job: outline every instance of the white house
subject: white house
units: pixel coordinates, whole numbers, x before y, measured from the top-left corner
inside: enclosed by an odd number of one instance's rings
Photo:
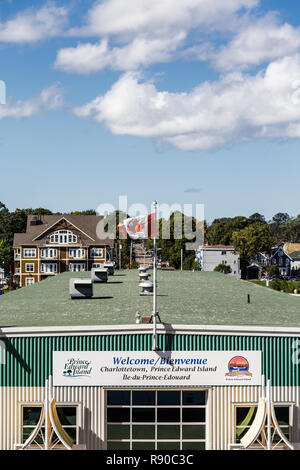
[[[202,271],[214,271],[215,267],[221,264],[230,266],[231,270],[231,275],[239,278],[241,277],[240,264],[240,260],[239,255],[235,254],[233,246],[221,245],[202,245],[197,251],[196,255],[200,262]]]

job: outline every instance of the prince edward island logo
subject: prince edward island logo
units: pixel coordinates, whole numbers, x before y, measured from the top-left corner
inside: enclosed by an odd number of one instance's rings
[[[228,364],[228,368],[229,372],[225,374],[229,377],[244,376],[252,376],[252,373],[249,372],[249,362],[244,357],[240,356],[235,356],[230,360]]]
[[[66,377],[72,378],[81,377],[90,377],[92,371],[91,362],[92,361],[76,359],[72,358],[73,359],[68,359],[65,363],[63,372],[63,376]]]

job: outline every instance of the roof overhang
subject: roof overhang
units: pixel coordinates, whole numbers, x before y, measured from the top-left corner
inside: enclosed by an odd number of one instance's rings
[[[143,324],[135,325],[106,325],[84,326],[61,326],[57,327],[53,326],[41,327],[16,327],[0,328],[0,338],[11,337],[34,337],[57,336],[74,336],[105,335],[152,334],[153,330],[153,324]],[[253,336],[300,337],[300,327],[287,327],[257,326],[235,326],[213,325],[205,325],[157,324],[157,332],[160,334],[189,334],[216,335]]]

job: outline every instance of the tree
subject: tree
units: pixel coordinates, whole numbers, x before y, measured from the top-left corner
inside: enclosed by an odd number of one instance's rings
[[[178,270],[181,266],[181,250],[183,250],[183,269],[188,270],[195,269],[195,250],[186,250],[186,244],[194,241],[195,237],[196,225],[199,229],[199,223],[194,217],[187,216],[176,210],[167,220],[162,218],[158,220],[158,227],[159,237],[157,241],[157,246],[159,249],[159,255],[163,262],[170,263],[168,264]],[[148,239],[145,244],[147,250],[151,250],[153,247],[153,240]],[[205,230],[205,223],[203,223],[200,228],[201,229]]]
[[[228,265],[226,265],[222,263],[218,265],[214,268],[214,271],[226,274],[230,274],[232,271],[231,267]]]
[[[124,221],[129,215],[121,211],[117,210],[107,215],[104,221],[104,231],[112,233],[115,237],[115,255],[117,256],[121,248],[121,258],[122,268],[126,267],[126,268],[130,267],[130,256],[131,244],[132,240],[129,237],[125,238],[122,235],[119,230],[118,225]],[[116,260],[119,261],[119,259]]]
[[[279,274],[279,269],[278,265],[272,265],[267,268],[267,272],[269,276],[278,276]]]
[[[285,213],[278,213],[273,216],[273,217],[269,224],[271,234],[274,236],[277,242],[281,240],[283,238],[285,238],[284,229],[285,224],[290,220],[290,218],[289,214]]]
[[[4,264],[6,273],[11,269],[9,268],[14,266],[13,245],[13,238],[15,233],[23,233],[26,231],[27,221],[27,215],[42,215],[52,213],[48,209],[40,208],[34,209],[30,208],[24,209],[19,209],[17,208],[14,212],[10,212],[3,203],[0,202],[0,241],[2,241],[0,252],[0,265]]]
[[[252,214],[249,218],[249,221],[252,223],[258,222],[262,223],[266,223],[265,217],[262,215],[258,213],[256,213]]]
[[[241,230],[251,224],[251,221],[245,217],[241,216],[238,216],[233,218],[227,218],[215,219],[210,227],[208,227],[206,236],[207,240],[210,245],[230,245],[232,242],[232,234],[236,231]]]
[[[78,211],[73,211],[69,214],[72,215],[97,215],[95,210],[93,209],[88,209],[90,210]]]
[[[284,222],[281,226],[282,235],[285,240],[291,242],[296,243],[300,242],[300,215],[299,215],[295,218],[290,218]]]
[[[290,218],[289,214],[285,213],[278,213],[273,216],[272,221],[274,223],[280,225],[288,221]]]
[[[11,267],[13,262],[13,250],[12,245],[9,240],[4,239],[0,239],[0,268],[3,268],[5,273],[9,273]]]
[[[243,230],[234,232],[232,238],[232,242],[235,249],[235,252],[239,254],[241,259],[246,262],[250,262],[250,260],[255,259],[259,254],[261,252],[269,251],[275,242],[274,238],[271,234],[268,225],[257,222],[243,229]]]

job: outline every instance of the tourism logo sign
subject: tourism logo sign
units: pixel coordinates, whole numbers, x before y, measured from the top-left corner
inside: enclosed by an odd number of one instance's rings
[[[53,356],[53,385],[58,386],[152,386],[177,386],[181,387],[219,385],[261,385],[261,351],[178,351],[168,351],[164,352],[158,351],[111,351],[107,352],[93,351],[54,351]]]
[[[91,377],[92,369],[91,365],[91,361],[73,358],[70,358],[65,361],[63,372],[63,376],[66,377],[70,378],[87,377]]]
[[[235,356],[230,360],[228,364],[228,368],[229,372],[225,375],[229,377],[234,377],[247,376],[252,377],[252,373],[249,370],[249,364],[248,360],[244,357],[240,356]]]

